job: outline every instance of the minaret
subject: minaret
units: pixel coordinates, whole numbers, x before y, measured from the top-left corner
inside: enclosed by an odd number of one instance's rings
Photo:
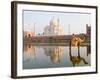
[[[68,33],[70,36],[70,24],[68,24]]]
[[[59,17],[57,20],[57,26],[59,30],[58,32],[58,36],[61,32],[59,22]]]
[[[58,28],[59,26],[59,19],[57,20],[58,22]]]
[[[34,36],[35,34],[35,22],[34,24]]]

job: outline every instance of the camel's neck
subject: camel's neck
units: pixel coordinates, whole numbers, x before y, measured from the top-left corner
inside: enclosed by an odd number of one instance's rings
[[[85,40],[85,36],[83,39],[79,38],[80,42],[84,42]]]

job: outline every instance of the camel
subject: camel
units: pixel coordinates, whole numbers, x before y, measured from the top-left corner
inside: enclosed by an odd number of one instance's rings
[[[71,44],[74,46],[79,46],[77,45],[85,41],[85,36],[82,40],[80,37],[76,36],[75,35],[75,34],[72,35]]]

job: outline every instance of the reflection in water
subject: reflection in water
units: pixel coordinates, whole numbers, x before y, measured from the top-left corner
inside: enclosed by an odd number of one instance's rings
[[[64,52],[64,48],[63,47],[59,47],[55,46],[56,47],[46,47],[44,48],[44,52],[48,57],[49,55],[52,62],[53,63],[59,63],[60,62],[60,58],[61,56]]]
[[[39,46],[35,45],[25,44],[23,50],[24,48],[23,52],[24,50],[23,59],[23,69],[28,69],[41,68],[45,68],[60,67],[65,67],[80,66],[88,66],[92,65],[89,63],[91,62],[90,59],[90,52],[91,54],[90,50],[91,52],[90,48],[91,50],[90,46],[86,46],[78,48],[81,50],[77,50],[77,48],[74,49],[74,47],[70,48],[69,46]]]
[[[78,48],[78,53],[77,54],[79,55],[75,56],[72,56],[71,49],[70,47],[69,49],[69,53],[70,59],[74,67],[76,65],[74,64],[79,64],[82,60],[84,64],[88,64],[88,63],[85,59],[84,57],[81,57],[79,47]],[[88,51],[88,50],[87,49],[87,51]]]
[[[90,53],[91,50],[91,46],[89,45],[85,46],[87,47],[87,57],[91,52]]]
[[[30,58],[30,57],[35,58],[36,57],[35,50],[35,46],[29,44],[25,44],[24,47],[24,51],[23,49],[24,53],[24,63],[25,63],[29,62]]]

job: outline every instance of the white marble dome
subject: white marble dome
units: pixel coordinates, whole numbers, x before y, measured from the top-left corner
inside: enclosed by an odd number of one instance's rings
[[[58,26],[59,22],[58,20],[54,19],[53,18],[50,22],[50,25]]]

